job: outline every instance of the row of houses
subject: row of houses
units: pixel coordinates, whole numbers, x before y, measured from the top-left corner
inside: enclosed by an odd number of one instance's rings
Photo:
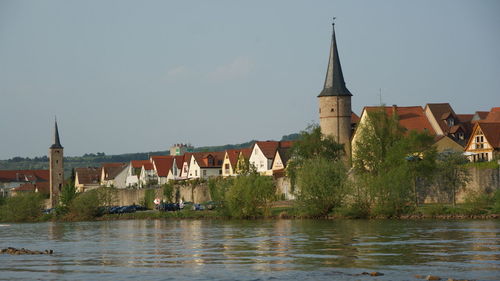
[[[238,175],[251,167],[263,175],[273,176],[283,176],[289,156],[287,152],[294,143],[287,141],[257,141],[252,146],[247,148],[213,152],[186,152],[183,145],[175,145],[171,150],[172,155],[160,156],[152,156],[146,160],[134,160],[127,163],[105,163],[99,168],[79,168],[75,169],[77,191],[82,191],[95,188],[101,185],[122,188],[140,188],[150,185],[161,185],[171,181],[198,179],[206,179],[212,177],[226,177]],[[486,112],[478,111],[473,114],[456,114],[449,103],[433,103],[422,106],[381,106],[364,107],[360,117],[353,113],[351,119],[353,134],[351,141],[354,153],[362,131],[356,128],[362,128],[370,113],[382,109],[389,116],[397,115],[397,119],[400,125],[408,131],[424,132],[435,136],[435,145],[438,151],[452,150],[464,152],[473,161],[486,161],[491,160],[497,155],[500,148],[500,108],[496,107]]]
[[[447,150],[451,150],[463,152],[472,162],[483,161],[490,161],[499,157],[500,147],[500,107],[495,107],[488,111],[477,111],[472,114],[456,114],[449,103],[431,103],[424,107],[418,106],[411,106],[403,107],[395,105],[382,107],[382,108],[388,116],[392,116],[397,115],[399,124],[408,131],[426,132],[431,135],[435,136],[435,146],[439,152]],[[358,126],[358,128],[362,128],[369,118],[370,113],[381,109],[381,107],[365,107],[362,112]],[[363,132],[359,129],[354,131],[351,141],[354,155],[356,150],[356,144]]]
[[[224,151],[208,152],[186,152],[181,155],[152,156],[146,160],[133,160],[128,163],[103,163],[100,168],[75,168],[75,186],[79,192],[103,186],[113,186],[117,188],[141,188],[151,185],[162,185],[170,181],[177,181],[199,179],[207,179],[213,177],[231,177],[245,172],[250,169],[254,169],[261,174],[270,176],[284,172],[288,158],[288,150],[292,147],[293,141],[257,141],[251,147],[239,149],[229,149]]]

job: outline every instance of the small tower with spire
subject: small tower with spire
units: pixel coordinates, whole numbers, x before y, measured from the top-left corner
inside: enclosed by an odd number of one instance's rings
[[[318,96],[319,103],[320,126],[322,134],[333,137],[335,141],[344,145],[347,158],[350,158],[351,148],[350,149],[351,127],[351,116],[352,112],[351,105],[351,92],[346,88],[339,57],[335,34],[334,21],[332,24],[332,37],[326,76],[323,89]]]
[[[53,139],[53,143],[49,149],[49,156],[50,190],[50,207],[53,208],[57,206],[59,199],[60,192],[61,192],[64,180],[63,154],[63,148],[60,142],[58,130],[57,120],[55,120],[54,132]]]

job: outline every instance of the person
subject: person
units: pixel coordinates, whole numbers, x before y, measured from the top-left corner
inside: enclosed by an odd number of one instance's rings
[[[184,208],[184,204],[182,199],[180,199],[179,206],[180,209],[183,209]]]

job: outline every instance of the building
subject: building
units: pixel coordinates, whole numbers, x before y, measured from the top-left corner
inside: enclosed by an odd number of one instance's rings
[[[56,207],[58,205],[59,197],[64,181],[63,155],[63,150],[65,149],[61,146],[58,130],[57,120],[55,122],[53,139],[53,143],[49,149],[49,174],[50,200],[49,207],[52,208]]]
[[[473,132],[465,148],[466,154],[471,162],[490,161],[500,156],[500,122],[495,122],[479,121],[474,124]]]
[[[74,168],[75,174],[75,188],[77,192],[84,192],[90,190],[95,189],[99,187],[101,182],[101,168],[95,167],[87,167],[83,168]]]
[[[0,170],[0,197],[6,197],[14,195],[19,191],[35,191],[37,190],[44,193],[48,195],[50,194],[50,186],[49,188],[50,175],[49,170]]]
[[[124,188],[126,179],[126,173],[125,169],[128,164],[121,162],[114,163],[101,163],[101,170],[100,185],[109,187],[112,186],[118,188]]]
[[[288,148],[292,146],[294,142],[288,141],[284,141],[280,142],[276,141],[258,141],[253,146],[251,155],[249,159],[250,165],[253,165],[257,172],[261,173],[263,175],[272,175],[272,171],[273,163],[276,153],[279,148]]]
[[[352,138],[352,149],[353,157],[355,157],[357,143],[358,143],[364,130],[366,130],[366,126],[371,114],[378,111],[383,111],[388,117],[396,116],[399,124],[406,132],[415,131],[422,133],[427,133],[435,137],[436,134],[431,124],[427,118],[422,107],[418,106],[401,107],[394,105],[392,106],[372,106],[364,107],[360,119],[358,126]]]
[[[329,56],[329,60],[323,89],[318,96],[319,102],[319,107],[320,125],[322,134],[333,137],[336,142],[344,145],[344,149],[348,158],[350,158],[351,152],[350,144],[352,128],[352,124],[351,93],[346,87],[340,62],[335,33],[334,22],[332,25],[332,37]]]

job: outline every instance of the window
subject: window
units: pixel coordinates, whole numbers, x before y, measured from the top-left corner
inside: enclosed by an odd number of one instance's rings
[[[447,121],[448,126],[451,127],[454,125],[454,119],[452,118],[448,118]]]
[[[203,176],[206,176],[207,175],[207,171],[205,170],[203,170]]]
[[[225,169],[228,170],[229,168],[229,164],[225,164]]]
[[[210,166],[214,166],[214,160],[212,156],[208,156],[208,165]]]
[[[197,170],[195,170],[195,176],[198,176]]]

